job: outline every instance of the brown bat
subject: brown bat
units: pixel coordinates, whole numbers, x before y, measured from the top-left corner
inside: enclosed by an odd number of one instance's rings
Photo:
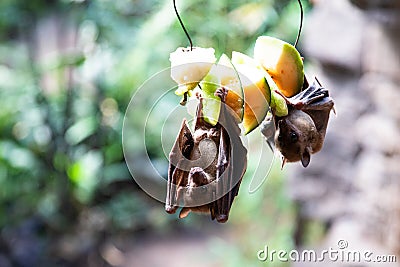
[[[282,95],[286,100],[288,107],[288,115],[283,117],[271,116],[261,125],[261,131],[266,137],[271,148],[273,144],[281,152],[283,160],[282,168],[286,162],[293,162],[300,161],[304,167],[308,166],[311,158],[311,154],[316,153],[321,150],[324,142],[327,127],[329,119],[330,111],[334,109],[334,103],[332,99],[329,95],[329,91],[321,86],[316,78],[310,86],[306,79],[302,91],[291,98],[287,98]]]
[[[238,194],[239,187],[247,165],[247,151],[240,139],[240,130],[232,114],[223,103],[227,92],[224,88],[220,88],[217,92],[222,101],[219,121],[214,127],[204,121],[202,114],[202,98],[199,97],[200,102],[198,106],[193,134],[190,130],[185,119],[169,156],[170,163],[168,175],[168,181],[166,203],[165,209],[170,214],[175,213],[179,206],[183,206],[179,217],[184,218],[191,212],[210,213],[212,219],[222,223],[228,220],[229,213],[234,197]]]

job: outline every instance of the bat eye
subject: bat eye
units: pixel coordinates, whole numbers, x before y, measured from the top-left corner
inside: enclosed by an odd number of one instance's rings
[[[298,136],[295,132],[291,132],[290,135],[290,139],[292,143],[294,143],[298,141]]]

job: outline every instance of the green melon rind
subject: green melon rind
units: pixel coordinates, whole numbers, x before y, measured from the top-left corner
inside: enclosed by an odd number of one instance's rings
[[[212,74],[213,66],[210,71],[206,76],[201,83],[201,87],[203,94],[203,110],[202,110],[205,121],[213,126],[215,126],[218,122],[221,106],[221,102],[219,97],[215,96],[215,92],[220,85],[219,78],[215,75]]]
[[[273,110],[275,115],[279,117],[283,117],[288,115],[288,109],[286,101],[280,94],[279,94],[275,92],[280,90],[279,89],[275,82],[273,80],[269,75],[270,74],[266,74],[265,78],[269,87],[271,91],[271,101],[270,106],[271,110]]]
[[[273,37],[267,36],[261,36],[257,38],[254,50],[254,59],[257,61],[264,61],[260,57],[264,59],[273,58],[276,54],[280,54],[283,50],[287,51],[290,55],[297,69],[296,74],[297,72],[297,85],[294,91],[293,95],[301,91],[304,81],[304,70],[303,61],[300,54],[294,46],[282,40]],[[267,53],[273,56],[268,57]]]

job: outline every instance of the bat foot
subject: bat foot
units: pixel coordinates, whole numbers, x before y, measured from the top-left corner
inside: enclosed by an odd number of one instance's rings
[[[226,97],[228,93],[228,91],[225,87],[221,87],[219,88],[215,91],[214,95],[220,98],[221,100],[221,102],[225,103],[226,101]]]
[[[290,104],[292,104],[295,108],[299,110],[303,108],[305,106],[310,105],[317,102],[323,101],[323,99],[325,99],[329,98],[329,91],[321,86],[316,78],[315,78],[314,82],[307,88],[302,91],[296,95],[288,99]]]

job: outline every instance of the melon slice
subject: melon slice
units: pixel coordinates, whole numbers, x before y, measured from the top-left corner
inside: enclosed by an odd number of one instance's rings
[[[219,117],[221,106],[221,101],[219,97],[215,95],[216,90],[221,87],[228,89],[228,93],[226,97],[226,103],[235,116],[238,123],[242,120],[243,112],[243,93],[239,77],[229,58],[224,53],[220,58],[217,64],[213,65],[208,73],[200,84],[202,90],[201,92],[203,99],[203,112],[204,120],[213,126],[217,124]]]
[[[265,78],[266,73],[253,59],[246,55],[235,51],[232,54],[232,62],[239,74],[240,80],[243,88],[245,103],[244,107],[243,126],[246,134],[250,133],[254,129],[261,123],[267,113],[271,99],[270,89]]]
[[[274,81],[284,96],[290,97],[300,92],[304,82],[304,74],[302,58],[296,48],[290,44],[279,39],[267,36],[260,36],[256,41],[254,52],[254,59],[261,64],[261,65],[268,73]]]
[[[223,54],[220,59],[218,64],[224,67],[223,71],[224,75],[221,75],[220,83],[225,89],[229,89],[225,100],[225,104],[229,106],[228,110],[232,111],[235,116],[234,116],[238,124],[242,121],[244,113],[244,94],[240,78],[238,73],[231,61],[227,55]]]

